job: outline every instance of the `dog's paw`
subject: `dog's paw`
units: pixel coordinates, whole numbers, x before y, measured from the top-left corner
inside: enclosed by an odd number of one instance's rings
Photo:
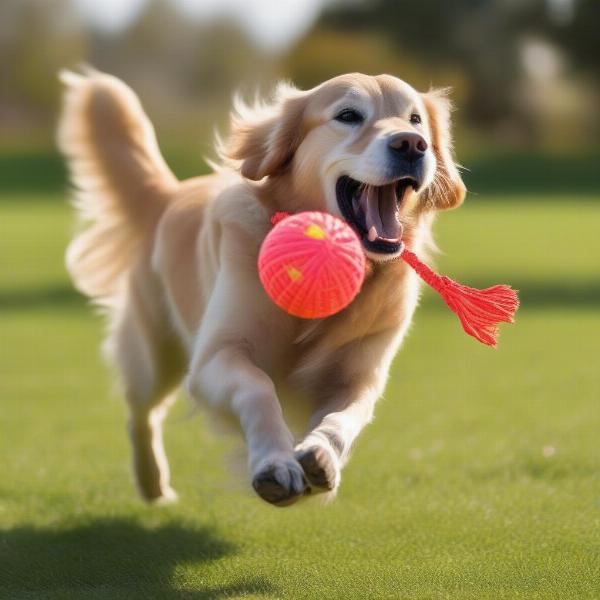
[[[276,506],[283,507],[292,504],[307,492],[307,485],[302,467],[291,457],[286,459],[277,458],[263,461],[253,476],[252,485],[257,494],[264,500]]]
[[[168,486],[163,490],[161,495],[148,500],[148,502],[157,506],[166,506],[177,503],[178,499],[178,493],[170,487]]]
[[[335,490],[339,484],[340,476],[339,469],[337,465],[337,461],[330,451],[324,447],[317,445],[306,448],[301,448],[296,450],[296,457],[303,469],[306,477],[312,487],[318,492],[323,492]]]
[[[142,499],[149,504],[156,505],[166,505],[176,503],[178,499],[176,491],[167,484],[160,484],[156,482],[142,481],[138,481],[137,485],[139,493]]]

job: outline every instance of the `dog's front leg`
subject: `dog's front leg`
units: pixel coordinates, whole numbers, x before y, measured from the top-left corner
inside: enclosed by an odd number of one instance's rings
[[[302,466],[313,493],[334,492],[338,488],[341,477],[341,470],[348,460],[353,443],[363,429],[372,420],[374,405],[380,393],[374,390],[365,389],[361,391],[345,390],[344,394],[331,400],[312,417],[310,431],[296,448],[296,457]]]
[[[274,385],[266,370],[275,368],[291,333],[290,319],[273,305],[264,292],[256,274],[256,258],[249,250],[254,242],[238,230],[233,236],[224,230],[221,242],[220,256],[221,262],[216,282],[196,337],[186,386],[192,397],[205,402],[216,411],[232,416],[239,421],[247,444],[249,469],[253,487],[263,499],[273,504],[283,506],[291,503],[304,493],[306,486],[303,471],[294,454],[293,437],[285,422]]]
[[[253,363],[244,345],[230,343],[215,353],[212,358],[190,375],[188,387],[194,396],[200,395],[219,411],[226,411],[238,418],[247,444],[249,468],[254,489],[264,500],[279,506],[285,506],[292,503],[305,492],[306,484],[302,468],[294,457],[293,438],[285,422],[272,380]]]
[[[341,470],[348,460],[354,442],[364,427],[372,420],[375,403],[383,392],[390,364],[400,340],[398,335],[382,333],[352,344],[339,355],[331,358],[335,361],[335,380],[322,381],[323,387],[334,391],[320,403],[321,407],[311,418],[308,434],[296,447],[296,456],[303,467],[306,476],[314,493],[327,492],[331,493],[337,490],[341,477]]]

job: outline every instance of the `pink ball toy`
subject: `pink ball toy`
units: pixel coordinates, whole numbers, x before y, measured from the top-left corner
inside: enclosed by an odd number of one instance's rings
[[[335,314],[350,304],[360,290],[365,274],[365,258],[361,242],[352,228],[339,218],[324,212],[305,212],[289,216],[279,212],[271,219],[276,224],[264,240],[258,258],[259,277],[269,297],[280,307],[291,315],[304,318],[322,318]]]

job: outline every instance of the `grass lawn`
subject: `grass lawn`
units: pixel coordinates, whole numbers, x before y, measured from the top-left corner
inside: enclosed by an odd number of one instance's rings
[[[600,198],[502,198],[470,199],[462,210],[440,217],[437,238],[445,253],[436,262],[444,272],[477,286],[506,281],[521,289],[523,305],[516,326],[504,326],[499,350],[485,348],[463,334],[457,320],[428,292],[393,371],[373,424],[364,433],[344,474],[338,498],[330,507],[311,502],[280,510],[260,502],[228,467],[235,442],[212,435],[186,402],[180,402],[167,423],[166,442],[179,504],[150,508],[137,499],[132,485],[124,426],[125,410],[98,355],[102,325],[70,287],[61,261],[72,220],[60,197],[22,197],[0,197],[0,599],[295,598],[471,598],[600,598],[600,341]]]

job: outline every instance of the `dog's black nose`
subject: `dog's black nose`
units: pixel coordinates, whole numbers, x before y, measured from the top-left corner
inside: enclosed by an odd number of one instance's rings
[[[388,145],[393,154],[394,154],[409,161],[415,161],[423,157],[428,147],[426,140],[418,133],[406,132],[393,135],[389,140]]]

